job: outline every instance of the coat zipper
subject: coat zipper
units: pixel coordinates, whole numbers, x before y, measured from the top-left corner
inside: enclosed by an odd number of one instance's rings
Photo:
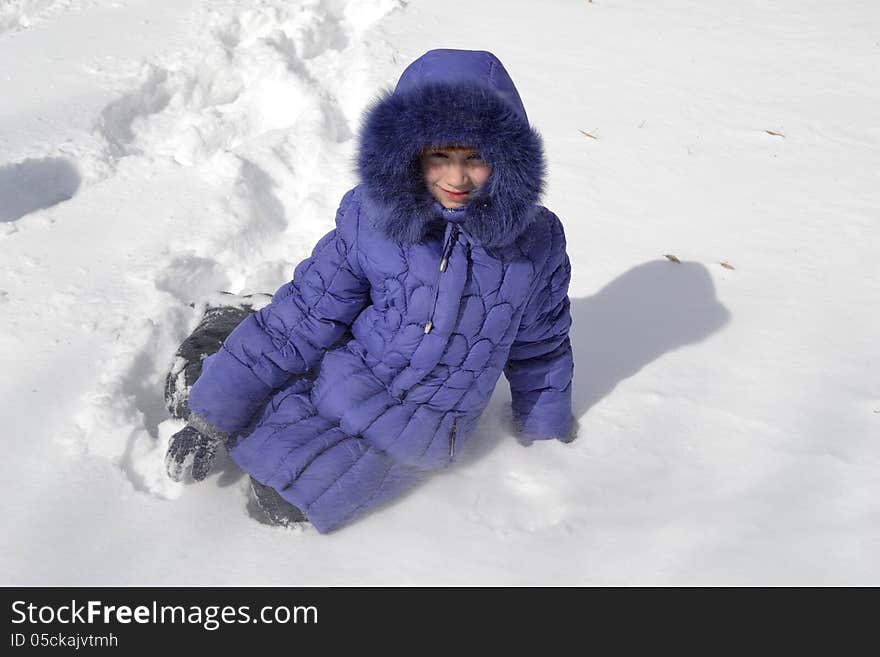
[[[444,273],[448,267],[448,263],[458,235],[459,227],[457,223],[453,223],[452,229],[442,252],[439,268],[440,274]],[[436,306],[439,290],[440,276],[438,275],[436,284],[434,289],[431,312],[429,319],[425,325],[424,332],[427,335],[433,327],[433,318]]]

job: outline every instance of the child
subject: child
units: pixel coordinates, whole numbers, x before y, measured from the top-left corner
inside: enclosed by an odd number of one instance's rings
[[[258,503],[273,523],[309,522],[322,534],[333,530],[408,489],[432,471],[452,463],[474,429],[503,371],[510,384],[514,425],[523,440],[555,438],[568,442],[575,435],[571,406],[572,359],[568,289],[570,270],[562,224],[539,200],[545,169],[541,139],[530,126],[520,97],[499,59],[485,51],[431,50],[405,69],[393,93],[382,96],[367,112],[359,143],[358,168],[361,183],[343,196],[334,229],[319,241],[311,256],[296,267],[293,280],[276,292],[271,303],[240,323],[205,365],[190,394],[188,426],[172,437],[166,461],[170,477],[179,481],[189,468],[197,481],[207,476],[216,447],[223,442],[231,458],[251,476]]]

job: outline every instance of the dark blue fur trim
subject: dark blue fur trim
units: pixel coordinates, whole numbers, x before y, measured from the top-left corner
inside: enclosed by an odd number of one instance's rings
[[[544,185],[545,165],[541,137],[513,109],[489,87],[470,82],[426,84],[404,94],[383,94],[367,111],[361,133],[357,164],[368,214],[380,230],[398,243],[411,244],[423,239],[440,217],[433,197],[424,184],[418,155],[425,146],[473,145],[492,168],[492,175],[468,205],[467,217],[463,223],[466,230],[484,246],[489,248],[507,245],[523,232],[535,217]]]

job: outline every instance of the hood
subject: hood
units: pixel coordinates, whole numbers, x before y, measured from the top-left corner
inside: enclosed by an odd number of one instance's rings
[[[419,158],[420,151],[427,146],[443,147],[452,144],[473,145],[492,168],[491,176],[467,204],[465,216],[461,223],[469,234],[485,247],[500,247],[512,243],[535,217],[544,183],[545,165],[541,137],[530,126],[520,97],[511,79],[499,60],[490,52],[442,49],[429,51],[406,68],[393,92],[383,94],[367,110],[361,132],[357,163],[368,213],[378,228],[397,243],[410,244],[419,242],[440,223],[444,222],[442,209],[424,185]]]

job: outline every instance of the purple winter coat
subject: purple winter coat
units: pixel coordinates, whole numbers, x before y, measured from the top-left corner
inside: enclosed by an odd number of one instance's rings
[[[216,427],[239,437],[229,456],[250,474],[302,510],[321,533],[328,532],[405,490],[429,472],[451,463],[474,429],[503,371],[510,384],[515,425],[528,437],[569,439],[572,433],[571,384],[573,369],[568,291],[570,268],[561,221],[537,202],[543,185],[544,161],[540,137],[530,127],[518,93],[497,57],[482,51],[433,50],[407,67],[393,93],[384,95],[368,110],[361,134],[358,161],[361,184],[345,194],[337,214],[336,228],[320,240],[310,257],[297,266],[292,281],[278,290],[270,304],[248,318],[231,333],[220,351],[208,358],[188,402],[191,410]],[[446,210],[432,198],[423,181],[418,156],[424,145],[438,146],[472,144],[492,168],[492,175],[463,209]]]

